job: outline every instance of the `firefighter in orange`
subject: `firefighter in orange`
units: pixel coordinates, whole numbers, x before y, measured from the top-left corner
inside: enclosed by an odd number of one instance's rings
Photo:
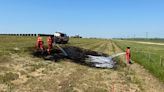
[[[43,45],[42,36],[41,38],[39,34],[38,36],[37,41],[36,47],[37,45],[37,48],[41,49],[42,51],[43,49]]]
[[[132,64],[131,61],[131,56],[130,47],[127,47],[126,50],[126,60],[128,64]]]
[[[53,43],[53,40],[51,36],[48,36],[47,41],[48,47],[47,51],[49,55],[50,54],[53,46],[52,47]]]

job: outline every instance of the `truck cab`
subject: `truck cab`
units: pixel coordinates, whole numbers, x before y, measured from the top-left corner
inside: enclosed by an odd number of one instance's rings
[[[54,42],[56,43],[60,43],[58,44],[63,43],[65,44],[68,43],[69,39],[69,37],[64,33],[59,32],[55,32],[54,35]]]

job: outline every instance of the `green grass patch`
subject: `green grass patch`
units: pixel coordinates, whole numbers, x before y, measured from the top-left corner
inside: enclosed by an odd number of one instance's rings
[[[164,55],[164,50],[163,46],[153,45],[142,44],[131,42],[126,41],[122,41],[114,40],[114,42],[118,45],[116,46],[120,47],[124,52],[127,46],[131,47],[132,60],[136,61],[138,63],[148,70],[149,70],[149,72],[153,74],[155,76],[161,81],[164,82],[164,60],[162,56],[162,58],[159,57]],[[161,63],[162,61],[162,65]],[[160,60],[161,59],[161,62]]]

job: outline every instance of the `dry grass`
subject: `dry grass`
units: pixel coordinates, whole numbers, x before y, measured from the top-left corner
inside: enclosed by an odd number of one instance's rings
[[[1,72],[0,73],[0,80],[3,82],[0,82],[0,91],[23,92],[112,92],[114,89],[114,92],[144,92],[142,91],[150,92],[150,90],[145,89],[144,82],[142,82],[135,71],[127,67],[119,67],[119,68],[115,70],[111,69],[103,69],[90,67],[76,63],[72,62],[72,61],[67,59],[61,60],[58,62],[46,61],[42,59],[33,57],[34,56],[30,55],[29,51],[25,51],[15,52],[8,50],[10,52],[4,54],[0,56],[3,60],[0,61],[0,68],[2,68]],[[96,51],[103,52],[110,55],[117,52],[121,52],[120,51],[116,45],[109,40],[93,39],[71,39],[69,44],[66,45],[76,46],[87,49],[90,49]],[[26,50],[30,47],[34,47],[35,38],[26,37],[28,38],[20,38],[18,42],[14,40],[12,41],[17,44],[18,48]],[[12,42],[11,43],[7,44],[5,43],[1,44],[1,47],[8,48],[5,46],[11,46]],[[23,44],[27,44],[29,45],[24,45],[19,47],[19,44],[22,44],[22,41],[26,43]],[[2,37],[6,40],[11,40],[8,38]],[[18,39],[18,38],[14,37],[12,38],[11,36],[11,39]],[[13,47],[10,47],[11,49],[16,46],[16,45],[13,45]],[[156,92],[160,91],[157,88]]]

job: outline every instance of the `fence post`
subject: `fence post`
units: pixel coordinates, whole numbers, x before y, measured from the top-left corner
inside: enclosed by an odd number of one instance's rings
[[[160,64],[162,68],[162,56],[160,54]]]
[[[149,55],[148,61],[150,62],[150,52]]]
[[[3,48],[3,55],[5,55],[5,48]]]

